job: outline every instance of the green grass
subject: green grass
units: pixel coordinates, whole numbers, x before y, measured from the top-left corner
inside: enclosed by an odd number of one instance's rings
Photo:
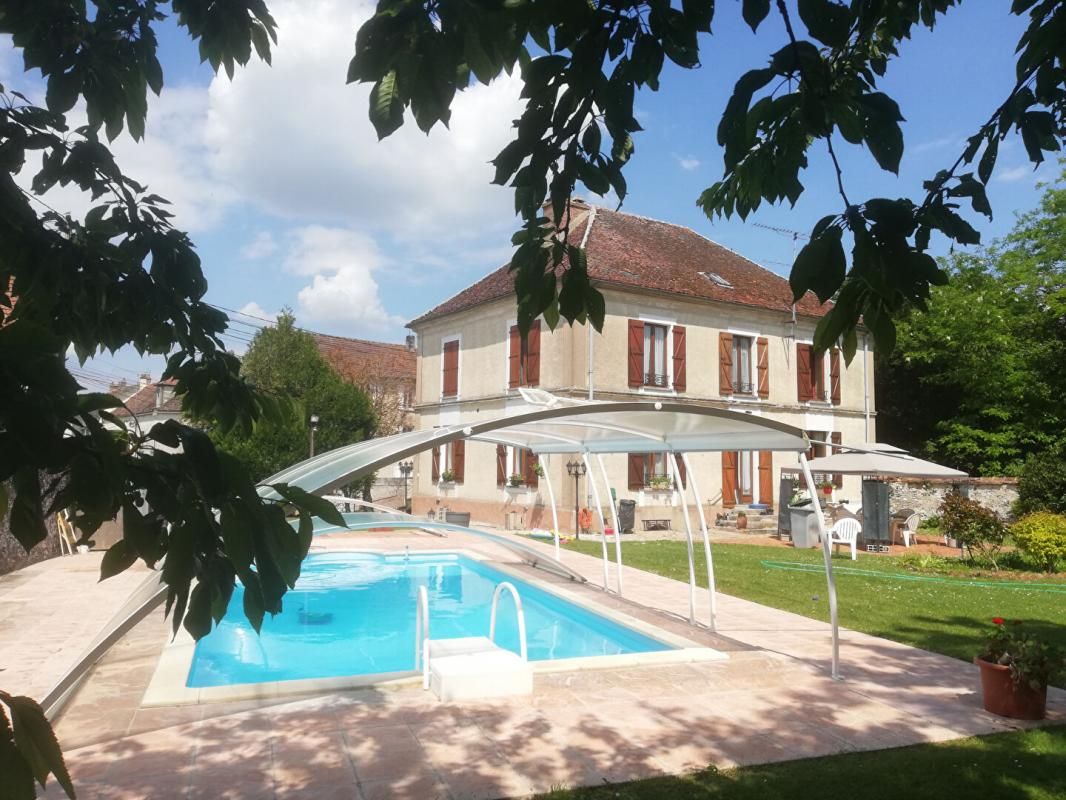
[[[939,743],[720,771],[712,769],[680,777],[664,777],[624,784],[558,791],[542,796],[546,800],[646,800],[665,798],[672,800],[789,800],[796,798],[817,798],[821,800],[900,800],[947,800],[951,798],[979,798],[983,800],[1060,800],[1066,796],[1066,727],[1056,727]]]
[[[915,558],[860,554],[857,563],[842,554],[834,558],[834,566],[875,571],[897,577],[875,577],[837,573],[840,624],[849,628],[970,661],[982,646],[994,616],[1024,620],[1031,631],[1066,650],[1066,579],[1022,573],[1005,573],[998,577],[985,571],[973,576],[964,575],[965,564],[937,563],[928,570],[919,570]],[[773,569],[761,563],[767,561],[821,565],[821,551],[722,543],[713,547],[717,586],[721,592],[821,620],[828,620],[828,606],[824,573]],[[623,543],[624,564],[686,582],[688,577],[685,543],[664,541]],[[599,557],[600,543],[581,541],[566,546]],[[702,549],[697,547],[697,575],[702,586],[707,586]],[[1061,671],[1053,682],[1066,686],[1066,671]],[[907,580],[921,573],[933,580]],[[1021,588],[1006,588],[1005,582],[1022,584]],[[967,585],[970,580],[990,585]]]

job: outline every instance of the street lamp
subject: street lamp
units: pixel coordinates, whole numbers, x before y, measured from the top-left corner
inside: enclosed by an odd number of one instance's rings
[[[310,457],[313,457],[315,453],[315,434],[317,430],[319,419],[318,415],[312,414],[310,417]]]
[[[575,507],[575,539],[580,540],[579,508],[579,500],[580,496],[579,491],[580,479],[586,473],[587,469],[584,461],[568,461],[566,465],[567,472],[575,481],[575,493],[574,497]]]
[[[409,513],[408,504],[408,479],[413,469],[413,463],[409,461],[407,462],[400,462],[398,467],[403,479],[403,507],[404,511]]]

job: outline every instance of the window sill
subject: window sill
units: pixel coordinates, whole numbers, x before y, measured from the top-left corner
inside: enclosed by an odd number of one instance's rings
[[[677,392],[671,387],[642,386],[637,388],[638,393],[663,396],[676,396]]]

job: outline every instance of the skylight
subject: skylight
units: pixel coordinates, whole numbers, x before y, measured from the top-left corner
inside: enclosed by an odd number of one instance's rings
[[[718,286],[722,288],[730,289],[734,288],[730,282],[718,274],[713,272],[705,272],[701,271],[699,274]]]

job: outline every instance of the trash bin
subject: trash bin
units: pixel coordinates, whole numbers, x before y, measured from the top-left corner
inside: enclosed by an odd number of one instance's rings
[[[618,500],[618,522],[621,532],[633,532],[635,524],[635,511],[636,501],[629,499]]]

